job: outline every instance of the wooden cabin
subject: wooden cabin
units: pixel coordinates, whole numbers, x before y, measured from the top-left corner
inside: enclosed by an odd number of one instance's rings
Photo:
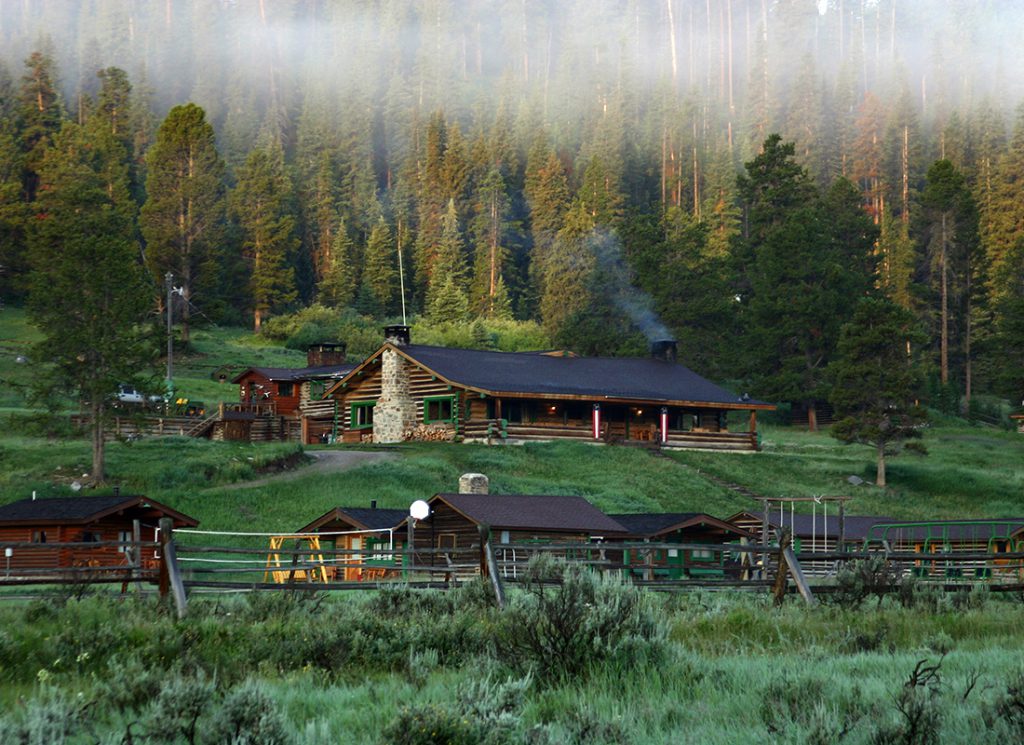
[[[405,544],[406,532],[404,528],[409,510],[377,508],[374,501],[371,508],[335,507],[296,532],[302,534],[314,533],[319,536],[319,547],[325,549],[358,551],[362,553],[336,557],[335,567],[328,566],[328,581],[356,581],[382,578],[401,568],[401,558],[389,554],[377,554],[376,549],[401,550]]]
[[[301,411],[305,404],[320,401],[324,392],[331,383],[343,377],[356,366],[346,362],[345,343],[318,343],[307,348],[307,366],[302,368],[285,368],[251,367],[236,375],[231,381],[239,386],[239,404],[222,406],[219,417],[212,417],[208,430],[216,439],[249,440],[283,439],[288,440],[300,439],[307,443],[320,441],[321,432],[317,432],[317,440],[308,440],[303,434]]]
[[[1024,413],[1020,413],[1016,414],[1010,415],[1010,419],[1014,421],[1016,425],[1017,432],[1024,434]]]
[[[498,544],[521,544],[524,550],[520,556],[515,547],[497,549],[495,557],[499,566],[528,558],[530,544],[559,543],[586,543],[625,534],[625,529],[581,496],[539,495],[452,494],[436,494],[428,502],[430,513],[428,518],[414,522],[412,544],[417,551],[428,549],[445,550],[441,553],[425,551],[415,556],[414,565],[419,566],[472,565],[479,566],[481,546],[481,528],[485,528],[492,542]]]
[[[562,352],[515,353],[459,349],[411,344],[407,326],[386,328],[386,343],[328,389],[324,398],[333,400],[335,406],[304,412],[304,430],[313,433],[333,428],[343,441],[389,443],[410,440],[476,441],[489,443],[563,439],[598,443],[632,441],[653,446],[757,451],[756,412],[775,409],[773,405],[737,395],[705,379],[675,361],[675,341],[657,342],[649,358],[585,358]]]
[[[703,513],[635,513],[608,515],[627,530],[627,534],[615,539],[631,543],[637,542],[720,545],[754,538],[753,534],[730,523]],[[739,574],[739,563],[722,551],[693,549],[658,549],[647,551],[640,549],[628,549],[622,552],[621,561],[632,574],[649,579],[659,578],[676,579],[707,577],[723,577],[732,566]]]
[[[196,527],[198,521],[144,496],[102,496],[26,499],[0,507],[0,543],[38,543],[38,547],[11,546],[10,567],[13,573],[31,573],[31,569],[51,569],[65,567],[111,567],[128,564],[124,546],[77,546],[61,549],[61,544],[117,542],[132,542],[137,523],[141,542],[155,542],[159,540],[158,525],[161,518],[170,517],[176,527]],[[158,555],[155,547],[147,547],[141,554],[142,567],[152,563]]]

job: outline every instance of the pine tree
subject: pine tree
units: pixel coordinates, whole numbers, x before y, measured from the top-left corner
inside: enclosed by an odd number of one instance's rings
[[[193,301],[204,299],[203,290],[215,289],[217,282],[216,250],[221,244],[224,233],[225,204],[223,178],[224,166],[217,152],[213,128],[206,122],[203,110],[192,103],[171,109],[158,131],[157,138],[148,155],[147,200],[141,211],[141,228],[146,241],[147,262],[153,276],[161,277],[171,271],[182,292],[182,341],[188,344]]]
[[[512,228],[509,218],[510,203],[504,179],[498,167],[493,165],[476,191],[478,202],[472,228],[474,236],[475,260],[471,308],[487,317],[494,317],[499,286],[509,257],[508,234]],[[507,288],[504,302],[508,303]]]
[[[567,213],[564,226],[559,232],[543,265],[542,284],[543,290],[540,300],[540,312],[543,325],[552,337],[557,336],[570,317],[587,306],[590,299],[588,281],[596,263],[590,241],[595,226],[593,219],[581,201],[576,201]]]
[[[265,148],[257,148],[251,151],[238,175],[238,184],[229,197],[231,215],[237,221],[242,233],[242,250],[250,271],[249,285],[254,318],[254,332],[259,333],[263,320],[270,314],[285,307],[296,299],[294,271],[291,262],[299,244],[295,234],[295,217],[291,214],[292,186],[285,172],[283,152],[278,144]]]
[[[748,209],[748,234],[739,251],[741,312],[747,331],[752,376],[762,396],[775,400],[802,401],[808,411],[810,429],[816,429],[816,402],[827,398],[827,383],[823,373],[834,352],[838,326],[848,317],[853,304],[871,285],[874,275],[869,257],[876,237],[872,227],[858,208],[856,192],[848,182],[839,182],[824,201],[819,198],[805,171],[794,161],[794,147],[774,134],[765,141],[761,155],[746,164],[748,173],[739,180],[740,193]]]
[[[458,311],[464,306],[468,309],[468,299],[465,288],[466,282],[466,267],[465,250],[459,226],[459,220],[454,199],[450,199],[442,223],[442,231],[440,240],[435,252],[433,267],[426,297],[426,306],[428,315],[433,321],[440,322],[453,319],[438,314],[446,308]],[[464,310],[458,318],[465,317]]]
[[[997,281],[1005,291],[995,302],[996,317],[994,334],[991,343],[996,389],[1014,402],[1024,398],[1024,237],[1007,254],[1000,268],[1001,275]]]
[[[318,286],[318,293],[323,303],[332,307],[345,307],[353,301],[358,282],[358,274],[359,264],[356,259],[354,244],[343,219],[334,232],[335,236],[330,255],[330,263]]]
[[[544,140],[538,140],[531,150],[527,165],[524,191],[529,211],[530,237],[532,244],[529,267],[531,288],[535,304],[543,294],[543,278],[546,264],[559,231],[564,224],[565,214],[570,202],[570,197],[565,169],[555,153]]]
[[[390,228],[381,216],[370,235],[366,248],[362,274],[361,291],[364,305],[369,303],[370,307],[363,310],[379,315],[386,315],[394,309],[397,286],[396,251],[393,237]]]
[[[22,166],[24,158],[11,134],[0,132],[0,301],[21,297],[25,289],[26,272],[25,231],[29,210],[22,198]]]
[[[912,314],[887,300],[868,298],[860,302],[850,322],[842,327],[836,360],[828,367],[833,384],[830,397],[837,419],[831,430],[832,435],[843,442],[869,445],[875,449],[877,457],[876,485],[886,486],[886,458],[896,455],[909,441],[923,437],[921,425],[926,419],[926,412],[914,403],[921,390],[920,368],[914,357],[908,356],[907,350],[920,348],[923,337]]]
[[[977,270],[978,222],[976,208],[963,176],[949,160],[939,160],[929,168],[922,201],[927,213],[927,253],[929,258],[931,287],[936,299],[939,342],[939,360],[940,378],[943,385],[951,383],[950,362],[951,352],[955,346],[964,356],[965,374],[969,379],[970,359],[970,325],[972,294],[976,295],[983,289],[972,283],[972,274]]]
[[[1008,276],[1001,268],[1006,255],[1024,235],[1024,200],[1020,197],[1024,190],[1024,103],[1019,108],[1009,147],[998,160],[993,177],[991,199],[985,210],[983,239],[993,271],[992,278]],[[992,292],[994,297],[999,298],[1009,290],[994,285]]]
[[[132,382],[153,358],[154,347],[147,342],[144,330],[152,296],[139,261],[133,225],[119,206],[128,200],[127,193],[111,195],[107,176],[96,168],[102,164],[81,127],[67,122],[39,163],[40,191],[30,237],[30,255],[32,270],[29,312],[46,339],[37,346],[38,357],[53,364],[35,380],[40,393],[51,398],[74,395],[88,411],[92,437],[92,480],[101,482],[105,476],[104,434],[109,402],[119,383]],[[127,183],[127,173],[116,182]]]
[[[22,78],[22,85],[19,92],[20,144],[25,156],[26,174],[24,184],[26,198],[29,202],[34,198],[37,186],[36,171],[52,136],[60,129],[64,114],[54,62],[46,53],[35,51],[25,61],[26,71]]]

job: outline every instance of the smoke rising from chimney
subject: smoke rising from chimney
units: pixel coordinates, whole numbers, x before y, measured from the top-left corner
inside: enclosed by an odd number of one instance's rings
[[[622,256],[621,242],[612,232],[596,228],[591,234],[588,241],[607,282],[605,286],[607,296],[619,310],[625,314],[641,331],[649,342],[674,339],[672,332],[663,324],[655,311],[653,299],[646,293],[633,285],[631,281],[631,273]]]

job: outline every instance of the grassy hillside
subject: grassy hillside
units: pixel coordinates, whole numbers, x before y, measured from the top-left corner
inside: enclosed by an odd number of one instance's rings
[[[472,471],[489,474],[494,492],[582,494],[607,511],[704,511],[720,516],[757,504],[730,485],[768,496],[853,494],[856,498],[849,506],[851,514],[883,514],[903,519],[1024,516],[1024,436],[987,429],[945,426],[933,429],[925,439],[931,451],[928,457],[907,456],[891,462],[891,487],[851,486],[846,479],[852,474],[868,480],[874,474],[869,449],[842,445],[828,437],[780,428],[766,430],[764,452],[758,454],[676,453],[659,457],[639,449],[564,443],[534,443],[523,446],[412,444],[393,449],[393,458],[326,475],[316,472],[245,488],[245,483],[300,453],[296,444],[255,445],[172,438],[110,444],[109,478],[127,491],[141,491],[199,518],[207,528],[237,528],[241,522],[253,530],[294,529],[335,505],[365,506],[374,498],[383,507],[405,508],[413,500],[455,488],[459,474]],[[69,493],[68,484],[87,470],[88,442],[9,436],[0,440],[0,502],[10,502],[37,490],[41,496]]]

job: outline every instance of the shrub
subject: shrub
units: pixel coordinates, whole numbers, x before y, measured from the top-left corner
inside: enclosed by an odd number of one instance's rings
[[[84,720],[84,709],[74,703],[62,692],[46,689],[42,696],[30,702],[20,715],[13,713],[0,717],[0,741],[6,745],[62,745],[69,742]]]
[[[502,654],[507,655],[512,665],[522,670],[533,670],[538,677],[551,681],[581,675],[592,665],[619,659],[634,665],[660,653],[663,635],[646,600],[637,588],[616,575],[602,576],[587,568],[554,560],[550,557],[537,557],[532,559],[525,573],[523,590],[512,595],[508,607],[500,619]]]
[[[199,722],[212,702],[215,691],[215,684],[201,673],[195,677],[176,676],[165,682],[153,703],[146,727],[151,742],[172,744],[183,741],[191,745],[196,745],[200,731]]]
[[[288,726],[277,704],[258,683],[248,681],[229,692],[214,715],[208,732],[203,738],[211,745],[287,745],[292,739]]]
[[[1018,673],[1008,682],[1005,690],[999,694],[996,700],[984,714],[984,718],[990,729],[1001,730],[1014,741],[1024,741],[1024,671]]]
[[[880,605],[885,595],[897,589],[900,578],[900,571],[882,556],[873,556],[866,559],[856,560],[846,563],[836,574],[836,591],[832,597],[833,601],[845,608],[856,608],[868,597],[874,593]]]
[[[464,684],[458,689],[453,705],[430,704],[404,708],[384,731],[385,742],[394,745],[500,745],[512,742],[515,731],[520,721],[520,712],[532,680],[528,676],[520,679],[511,678],[495,684],[489,677]]]
[[[942,709],[940,704],[941,690],[940,672],[942,663],[941,659],[935,665],[929,665],[927,660],[919,661],[899,692],[893,699],[898,716],[896,722],[879,727],[872,739],[873,745],[937,745],[941,740]]]

